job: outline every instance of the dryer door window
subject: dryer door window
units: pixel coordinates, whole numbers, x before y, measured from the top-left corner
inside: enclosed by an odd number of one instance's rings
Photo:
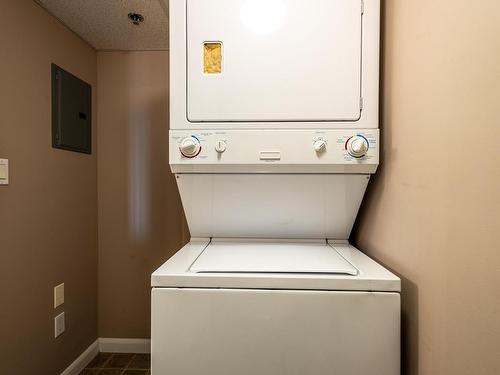
[[[356,121],[360,115],[362,21],[362,0],[187,0],[187,118],[192,122],[245,122],[294,121]],[[211,59],[215,53],[217,59]]]

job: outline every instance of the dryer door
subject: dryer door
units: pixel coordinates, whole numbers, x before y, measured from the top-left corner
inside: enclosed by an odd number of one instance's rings
[[[190,122],[346,121],[354,121],[360,118],[362,30],[362,0],[187,0],[187,115]]]

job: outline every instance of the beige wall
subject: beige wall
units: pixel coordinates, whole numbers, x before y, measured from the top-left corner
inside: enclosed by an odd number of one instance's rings
[[[99,336],[104,337],[122,337],[141,338],[150,336],[150,274],[180,248],[188,236],[184,228],[182,209],[174,177],[170,172],[168,161],[168,51],[154,52],[98,52],[98,86],[99,155],[98,166],[99,214]]]
[[[188,239],[176,186],[168,166],[168,52],[101,52],[97,53],[30,0],[2,1],[2,19],[0,71],[2,79],[0,107],[0,156],[11,159],[11,185],[0,188],[0,287],[3,306],[0,315],[0,353],[0,373],[53,375],[60,372],[97,337],[97,261],[99,265],[99,337],[149,337],[149,279],[151,271],[167,259]],[[500,133],[496,110],[500,96],[500,3],[495,0],[468,1],[386,0],[383,7],[382,106],[383,155],[381,168],[372,182],[351,240],[361,248],[403,277],[404,374],[435,375],[500,374],[500,250],[500,157],[496,148]],[[93,99],[94,149],[93,156],[52,149],[50,135],[50,62],[54,62],[92,84],[95,95],[99,81],[98,103]],[[66,282],[66,304],[54,311],[51,288],[61,282]],[[53,339],[53,317],[61,311],[66,311],[66,333],[58,339]],[[99,159],[97,168],[95,139],[97,132]],[[97,259],[97,230],[99,230],[99,255]]]
[[[352,239],[361,248],[403,277],[404,373],[427,375],[488,375],[500,373],[500,155],[499,151],[500,127],[498,112],[500,97],[500,2],[493,0],[470,1],[466,0],[386,0],[383,13],[382,94],[382,124],[383,144],[382,165],[369,190]]]
[[[33,2],[29,0],[1,1],[2,19],[0,37],[0,157],[10,159],[10,186],[0,186],[0,294],[2,307],[0,313],[0,374],[55,375],[65,368],[97,338],[97,172],[96,153],[89,155],[53,149],[51,145],[51,62],[55,63],[90,83],[95,91],[97,73],[96,52]],[[56,311],[53,307],[53,286],[65,281],[66,303]],[[62,311],[66,312],[66,333],[54,340],[54,316]],[[95,127],[96,102],[94,94],[93,122]]]

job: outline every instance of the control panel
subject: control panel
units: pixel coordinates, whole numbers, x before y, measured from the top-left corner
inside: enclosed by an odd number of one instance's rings
[[[173,172],[178,173],[200,172],[215,173],[233,172],[250,173],[254,172],[289,173],[374,173],[378,165],[379,158],[378,141],[379,129],[357,130],[334,129],[317,131],[303,130],[256,130],[200,131],[170,130],[170,162]]]

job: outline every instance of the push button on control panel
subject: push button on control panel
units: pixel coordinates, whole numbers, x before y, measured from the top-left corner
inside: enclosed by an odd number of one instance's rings
[[[280,160],[281,158],[281,152],[279,151],[261,151],[260,154],[260,160]]]

